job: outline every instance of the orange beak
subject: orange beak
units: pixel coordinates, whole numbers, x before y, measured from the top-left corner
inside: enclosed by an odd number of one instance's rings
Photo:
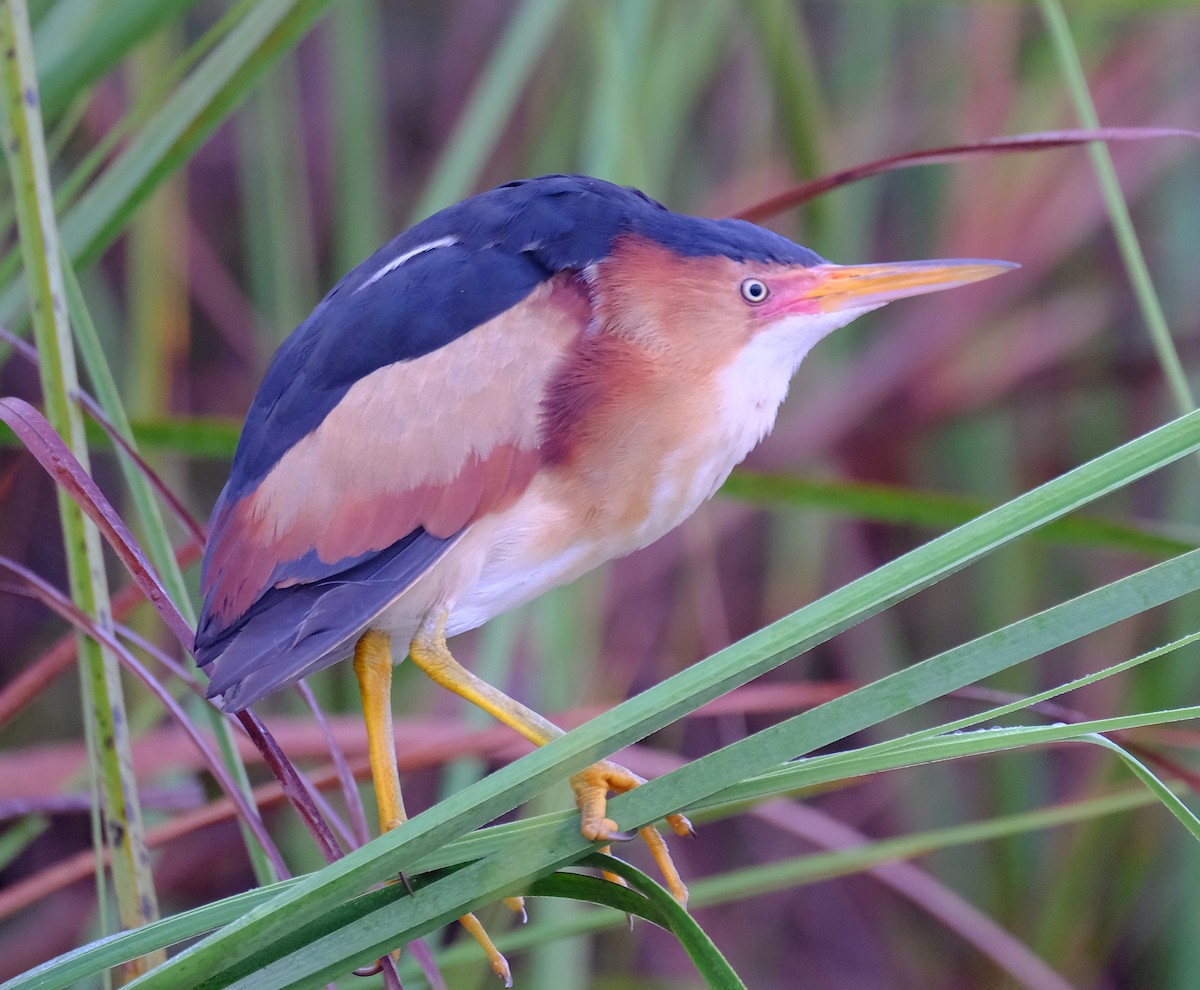
[[[762,307],[763,315],[769,317],[791,313],[818,313],[861,308],[874,308],[897,299],[948,289],[986,279],[1018,267],[1015,263],[989,260],[963,259],[904,262],[846,266],[827,263],[796,271],[777,280],[777,289]]]

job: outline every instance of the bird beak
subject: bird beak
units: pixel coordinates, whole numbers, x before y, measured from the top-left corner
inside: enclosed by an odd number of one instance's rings
[[[846,309],[875,308],[897,299],[943,290],[990,278],[1020,266],[1010,262],[973,259],[904,262],[846,266],[828,263],[806,268],[783,278],[775,296],[766,302],[777,314],[833,312]]]

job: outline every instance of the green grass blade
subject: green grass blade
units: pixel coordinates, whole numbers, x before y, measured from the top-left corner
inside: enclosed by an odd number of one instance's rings
[[[267,69],[305,33],[326,8],[331,0],[265,0],[248,8],[244,17],[177,89],[107,169],[66,214],[61,225],[61,240],[76,266],[86,266],[115,238],[131,214],[167,175],[173,173],[248,94]],[[17,303],[11,292],[6,293],[0,310],[11,315]]]
[[[385,72],[380,8],[376,0],[361,0],[352,4],[339,4],[330,14],[331,44],[335,50],[329,98],[336,111],[332,114],[337,134],[330,148],[335,179],[334,192],[333,269],[338,272],[349,271],[389,238],[391,217],[379,205],[388,201],[387,162],[385,143],[387,114],[381,87],[376,84]]]
[[[621,860],[594,854],[583,861],[584,865],[614,873],[626,880],[631,887],[644,895],[661,914],[665,925],[676,937],[712,990],[746,990],[745,986],[719,950],[683,906],[675,902],[671,894],[645,874]]]
[[[640,67],[634,104],[638,113],[632,129],[622,139],[637,146],[637,162],[644,189],[671,189],[677,196],[697,179],[683,171],[690,164],[686,149],[686,141],[700,108],[708,83],[718,72],[728,49],[731,21],[741,13],[737,8],[718,0],[714,2],[696,2],[686,6],[666,5],[660,10],[666,22],[654,44],[647,48]],[[653,135],[653,140],[639,139],[639,135]]]
[[[43,115],[47,121],[57,120],[72,100],[86,88],[113,68],[141,41],[166,24],[180,20],[197,0],[157,0],[153,4],[141,0],[92,0],[87,11],[81,11],[78,4],[58,3],[34,33],[35,53],[38,59]]]
[[[145,548],[166,590],[188,623],[195,625],[195,615],[190,593],[180,568],[154,491],[137,463],[118,447],[118,460],[140,522]],[[137,451],[137,443],[96,329],[72,268],[65,259],[63,265],[69,310],[83,361],[99,402],[113,427]],[[218,746],[222,761],[243,792],[249,797],[251,788],[244,764],[238,754],[229,722],[213,706],[205,705],[203,711]],[[274,866],[249,828],[241,823],[240,828],[259,883],[269,883],[278,879]]]
[[[127,961],[189,939],[228,922],[247,910],[270,899],[283,887],[297,881],[291,880],[275,886],[257,888],[154,922],[133,930],[122,932],[97,940],[36,967],[1,985],[0,990],[64,990]]]
[[[1195,839],[1200,840],[1200,820],[1182,800],[1143,763],[1121,746],[1099,734],[1090,734],[1079,738],[1078,741],[1100,746],[1117,754],[1126,765],[1154,796],[1161,803],[1178,819]]]
[[[705,703],[961,568],[1002,544],[1200,448],[1200,412],[1179,419],[1050,482],[896,560],[660,684],[442,802],[396,830],[355,851],[143,978],[137,986],[183,988],[199,985],[321,916],[399,868],[407,868],[449,841],[515,807],[550,784],[639,739]],[[680,804],[677,799],[698,800],[723,786],[706,775],[719,769],[721,781],[742,780],[756,766],[767,769],[782,751],[802,752],[824,731],[839,739],[847,722],[871,724],[897,711],[958,684],[923,670],[903,672],[921,688],[896,693],[894,683],[868,703],[842,700],[838,717],[805,713],[825,728],[781,740],[759,733],[754,765],[744,763],[736,745],[711,756],[698,774],[695,763],[616,799],[610,808],[626,828],[652,820]],[[409,905],[389,907],[377,924],[353,927],[317,951],[365,960],[371,951],[385,951],[398,931],[425,932],[461,909],[466,884],[472,883],[484,899],[492,899],[499,886],[517,885],[570,861],[582,851],[578,830],[569,822],[536,851],[518,849],[502,862],[468,868],[425,891],[419,921]],[[1175,589],[1193,586],[1200,577],[1192,556],[1161,565],[1176,579]],[[1162,583],[1148,589],[1161,597]]]
[[[995,507],[993,503],[961,495],[920,491],[888,485],[836,480],[816,480],[788,474],[762,474],[740,470],[734,472],[719,491],[723,496],[760,505],[783,505],[820,509],[855,519],[947,529],[972,519]],[[1176,536],[1134,523],[1084,516],[1073,516],[1050,523],[1037,531],[1034,538],[1055,543],[1112,549],[1158,556],[1170,556],[1185,552],[1200,544],[1200,530]]]
[[[1185,413],[1196,408],[1195,398],[1176,348],[1118,181],[1109,150],[1104,143],[1093,143],[1088,148],[1114,229],[1114,234],[1155,349],[1178,410]],[[1100,123],[1065,13],[1059,0],[1038,0],[1080,121],[1087,128],[1098,129]]]
[[[1089,821],[1146,807],[1156,799],[1142,787],[1091,799],[955,826],[875,841],[851,848],[810,854],[698,879],[691,884],[691,908],[704,908],[734,903],[767,893],[817,883],[858,873],[895,861],[915,858],[933,851],[981,843]],[[530,924],[497,936],[496,945],[506,954],[575,935],[618,929],[626,924],[623,913],[600,909],[564,921],[533,903]],[[447,968],[479,959],[477,947],[460,942],[435,955],[438,965]],[[414,966],[402,958],[401,977],[406,980],[418,977]],[[536,898],[540,880],[530,891]]]
[[[754,0],[745,7],[753,30],[754,42],[762,48],[762,62],[778,105],[778,123],[795,177],[811,180],[827,171],[822,156],[823,136],[829,134],[828,115],[821,98],[821,84],[814,49],[799,8],[785,0]],[[819,198],[804,205],[806,243],[823,244],[830,221],[831,207],[828,200]]]
[[[1129,659],[1057,686],[1008,704],[999,706],[925,730],[921,730],[892,741],[877,744],[872,748],[881,751],[888,748],[905,746],[922,739],[975,727],[986,723],[995,724],[1005,717],[1130,670],[1200,641],[1200,631],[1173,641]],[[1044,619],[1053,620],[1053,610],[1039,614]]]
[[[317,267],[310,203],[311,195],[303,133],[304,112],[300,96],[299,69],[295,54],[291,52],[259,86],[237,119],[240,199],[245,215],[243,224],[251,300],[266,326],[277,328],[279,339],[289,330],[301,323],[319,299]]]
[[[22,252],[40,361],[41,380],[47,418],[84,466],[88,461],[81,414],[72,397],[78,386],[63,274],[59,261],[59,244],[26,8],[23,0],[0,3],[0,49],[11,53],[0,72],[4,143],[13,184]],[[105,843],[108,849],[121,922],[127,927],[146,923],[158,915],[132,758],[117,658],[88,637],[80,636],[79,654],[85,699],[84,721],[102,808]],[[111,625],[111,611],[99,532],[85,518],[79,507],[60,490],[58,497],[72,598],[82,611],[105,625]]]
[[[260,944],[258,951],[203,986],[226,986],[246,990],[277,990],[315,986],[346,971],[350,967],[388,950],[388,946],[427,932],[452,919],[465,908],[523,889],[533,872],[556,868],[571,859],[567,847],[586,848],[573,820],[558,825],[542,842],[509,843],[510,849],[470,865],[421,889],[417,897],[367,895],[333,910],[326,923],[281,932],[277,941]],[[993,753],[1058,742],[1089,741],[1095,734],[1200,717],[1200,705],[1188,708],[1136,714],[1078,724],[977,731],[927,741],[891,758],[888,766],[858,765],[852,759],[844,760],[835,777]],[[617,799],[625,808],[648,789],[687,772],[695,763]],[[1186,820],[1192,814],[1176,800],[1171,809]],[[727,749],[745,749],[759,737],[752,737]],[[1171,791],[1158,784],[1153,789],[1160,800]],[[805,774],[802,768],[791,776],[821,778],[820,772]],[[804,762],[814,767],[828,762],[828,758]]]
[[[692,883],[690,905],[695,908],[729,903],[770,892],[852,874],[890,862],[917,857],[931,851],[985,842],[1044,829],[1061,827],[1145,807],[1157,798],[1140,786],[1100,797],[954,826],[874,841],[852,848],[811,854],[700,879]],[[61,990],[126,960],[203,934],[264,902],[300,880],[289,880],[268,889],[257,889],[181,913],[140,929],[104,938],[48,962],[3,985],[2,990]],[[498,937],[497,944],[505,952],[543,944],[575,934],[624,926],[626,913],[636,905],[614,902],[615,912],[596,911],[566,921],[534,907],[532,923]],[[490,829],[452,844],[435,857],[433,865],[459,865],[495,849],[495,835],[515,836],[522,843],[540,844],[543,830],[564,821],[562,814]],[[459,944],[437,955],[439,964],[453,965],[479,958],[475,944]],[[529,896],[562,896],[558,881],[573,874],[557,874],[532,884]],[[740,802],[726,805],[727,813],[745,808]],[[608,903],[604,897],[593,897],[594,903]]]

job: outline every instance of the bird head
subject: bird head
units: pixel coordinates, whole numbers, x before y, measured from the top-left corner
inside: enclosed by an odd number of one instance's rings
[[[615,244],[610,255],[589,273],[596,314],[605,328],[651,349],[670,352],[677,366],[722,367],[747,348],[760,353],[789,376],[815,343],[835,329],[894,300],[969,284],[1018,267],[1010,262],[970,259],[847,265],[832,264],[797,246],[793,258],[780,250],[766,251],[784,239],[755,227],[763,235],[760,256],[738,257],[727,250],[700,255],[685,254],[673,245],[649,238],[628,237]]]

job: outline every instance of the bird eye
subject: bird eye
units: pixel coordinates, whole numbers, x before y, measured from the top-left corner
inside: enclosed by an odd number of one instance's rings
[[[766,299],[769,293],[768,287],[762,280],[755,278],[747,278],[740,283],[740,294],[745,301],[754,305],[761,303]]]

